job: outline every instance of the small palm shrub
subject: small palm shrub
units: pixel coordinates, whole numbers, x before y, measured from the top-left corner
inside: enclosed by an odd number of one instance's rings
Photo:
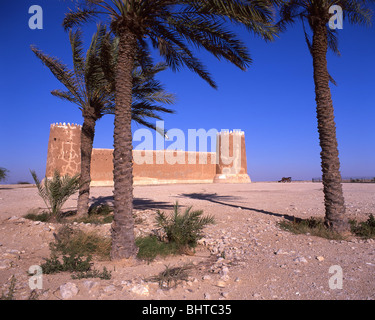
[[[193,211],[191,207],[187,208],[184,213],[181,213],[179,209],[178,203],[176,202],[173,213],[169,216],[165,215],[163,212],[157,211],[156,221],[159,227],[161,227],[164,232],[169,243],[173,243],[181,250],[183,250],[196,247],[197,241],[203,237],[203,230],[207,225],[216,223],[213,216],[202,217],[204,211],[198,210]]]
[[[35,171],[31,171],[32,176],[38,189],[39,194],[45,203],[47,207],[52,219],[60,220],[61,216],[61,210],[64,204],[68,199],[71,196],[79,190],[81,184],[80,181],[80,175],[78,174],[72,177],[68,175],[61,176],[57,169],[54,173],[52,180],[45,178],[43,183],[39,181]]]

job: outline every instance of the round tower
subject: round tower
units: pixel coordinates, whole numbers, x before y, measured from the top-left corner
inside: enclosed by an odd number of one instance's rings
[[[50,133],[48,147],[46,170],[46,177],[50,179],[53,175],[55,170],[58,170],[61,175],[69,174],[71,176],[80,173],[80,160],[81,156],[80,151],[81,130],[82,126],[77,124],[55,123],[57,124],[51,124],[50,129]]]
[[[251,181],[247,171],[247,164],[245,140],[244,132],[240,130],[234,130],[232,131],[222,131],[217,134],[217,159],[216,174],[214,178],[214,183],[250,183]]]

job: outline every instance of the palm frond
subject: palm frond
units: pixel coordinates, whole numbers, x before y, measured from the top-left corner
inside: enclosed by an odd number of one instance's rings
[[[72,93],[68,91],[64,91],[57,89],[56,90],[52,90],[51,93],[52,95],[57,97],[63,100],[66,100],[73,103],[78,104],[79,104],[79,102],[76,98],[76,97],[71,94]]]
[[[30,171],[38,190],[39,194],[45,203],[51,215],[55,218],[59,218],[61,214],[61,210],[66,201],[75,193],[79,190],[81,184],[80,181],[80,175],[78,174],[71,177],[69,175],[61,176],[59,172],[55,169],[52,179],[45,178],[43,183],[39,180],[35,172],[36,171]]]
[[[273,15],[271,3],[266,1],[258,0],[247,1],[245,0],[231,0],[227,1],[221,0],[199,0],[197,1],[191,1],[198,14],[213,15],[224,19],[228,19],[232,22],[246,27],[250,31],[260,36],[266,40],[273,40],[278,32],[273,23]]]
[[[75,76],[80,79],[80,83],[84,83],[84,69],[85,59],[83,55],[83,48],[82,33],[80,29],[73,31],[72,28],[69,32],[69,38],[71,46],[73,63]]]
[[[85,8],[81,9],[82,8],[76,8],[76,10],[74,11],[70,9],[68,13],[66,13],[62,24],[64,29],[67,30],[81,25],[89,21],[92,21],[98,14],[98,12],[94,10]]]
[[[358,1],[352,0],[341,0],[337,3],[342,7],[343,11],[344,19],[347,18],[350,24],[363,25],[370,27],[372,24],[372,20],[374,12],[369,6],[369,3],[374,3],[374,1],[356,0]]]
[[[84,102],[84,97],[82,96],[82,92],[80,92],[80,88],[82,85],[77,79],[73,70],[71,70],[58,59],[45,54],[34,46],[31,46],[31,49],[34,53],[41,61],[45,66],[47,66],[54,76],[68,89],[72,96],[74,96],[76,100],[83,104]]]

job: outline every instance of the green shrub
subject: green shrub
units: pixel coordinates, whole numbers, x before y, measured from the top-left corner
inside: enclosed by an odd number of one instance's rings
[[[95,255],[99,258],[103,260],[110,260],[111,239],[106,237],[101,236],[94,232],[85,232],[81,230],[74,230],[71,226],[65,225],[60,227],[55,236],[56,241],[50,244],[51,251],[55,254],[59,253],[65,255],[83,255],[81,256]]]
[[[366,221],[358,223],[358,222],[354,220],[350,220],[351,228],[352,233],[353,233],[358,236],[366,239],[371,238],[375,238],[375,217],[371,213]]]
[[[88,211],[88,215],[103,215],[105,216],[110,214],[113,212],[113,208],[111,207],[107,204],[100,204],[98,205],[94,205],[90,207]]]
[[[72,276],[71,274],[72,279],[93,278],[99,278],[105,280],[111,279],[111,273],[104,267],[102,272],[95,269],[91,269],[92,265],[91,261],[92,257],[90,256],[85,258],[80,255],[67,255],[62,256],[62,263],[56,255],[53,255],[50,259],[46,259],[45,263],[41,265],[42,270],[44,274],[53,274],[61,272],[73,272]]]
[[[0,300],[14,300],[15,287],[16,283],[16,279],[14,275],[13,274],[10,281],[9,290],[8,288],[8,292],[6,295],[3,291],[0,297]]]
[[[189,275],[187,271],[188,270],[192,268],[192,265],[188,264],[190,265],[185,265],[181,267],[177,267],[171,268],[167,265],[165,266],[165,270],[159,273],[158,275],[145,279],[146,281],[157,282],[158,282],[160,288],[165,289],[175,288],[177,285],[183,281],[188,281]]]
[[[139,249],[137,256],[140,259],[150,261],[154,260],[158,255],[165,256],[178,253],[177,246],[173,243],[168,243],[160,241],[156,236],[152,235],[150,236],[142,237],[138,237],[135,242]]]
[[[72,274],[72,279],[76,279],[95,278],[99,278],[103,280],[110,280],[111,278],[111,272],[106,269],[108,268],[104,267],[103,266],[103,271],[94,270],[90,270],[83,272],[79,272],[73,275]]]
[[[51,256],[42,266],[43,273],[48,274],[62,272],[75,272],[72,276],[73,279],[91,278],[96,277],[106,280],[111,278],[111,273],[104,267],[102,272],[91,268],[92,266],[91,260],[93,255],[94,255],[104,260],[105,259],[109,260],[110,256],[111,243],[111,239],[103,237],[93,232],[84,232],[80,230],[74,230],[71,226],[63,225],[54,235],[56,241],[51,243],[50,242]]]
[[[84,258],[80,255],[77,256],[75,255],[62,256],[62,263],[56,255],[53,255],[50,259],[46,259],[46,262],[41,265],[42,270],[44,274],[51,274],[68,271],[71,272],[83,272],[88,271],[91,267],[91,256],[86,257],[86,259],[81,259]]]
[[[187,208],[183,214],[180,213],[178,203],[175,204],[173,214],[168,217],[163,212],[157,211],[156,223],[162,228],[166,235],[168,242],[173,243],[177,246],[179,250],[184,250],[187,248],[193,248],[197,246],[197,241],[203,237],[203,229],[209,224],[215,224],[215,219],[211,216],[202,217],[203,212],[202,210],[192,211],[192,207]]]
[[[285,220],[278,223],[279,227],[283,229],[291,232],[295,234],[307,234],[333,240],[340,240],[344,238],[341,235],[333,231],[326,227],[322,218],[316,218],[312,217],[307,219],[294,219],[293,221]]]
[[[43,212],[39,214],[35,213],[29,213],[24,216],[24,218],[34,221],[47,222],[50,220],[50,213],[46,212]]]
[[[88,215],[81,218],[75,219],[73,221],[80,223],[103,224],[112,223],[113,219],[113,208],[112,208],[107,204],[103,204],[99,205],[89,207]]]
[[[4,181],[8,176],[9,171],[7,169],[0,167],[0,183],[3,179]]]

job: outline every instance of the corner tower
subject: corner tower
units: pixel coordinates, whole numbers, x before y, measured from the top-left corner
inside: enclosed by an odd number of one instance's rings
[[[217,134],[217,151],[216,149],[217,159],[216,174],[214,178],[214,183],[250,183],[251,181],[247,171],[247,164],[245,140],[244,132],[240,130],[234,130],[232,131],[222,131]]]
[[[51,178],[55,170],[59,171],[61,175],[69,174],[71,176],[80,173],[80,157],[81,159],[80,151],[81,125],[75,124],[55,123],[57,124],[51,124],[50,129],[50,133],[48,147],[46,170],[46,177]]]

